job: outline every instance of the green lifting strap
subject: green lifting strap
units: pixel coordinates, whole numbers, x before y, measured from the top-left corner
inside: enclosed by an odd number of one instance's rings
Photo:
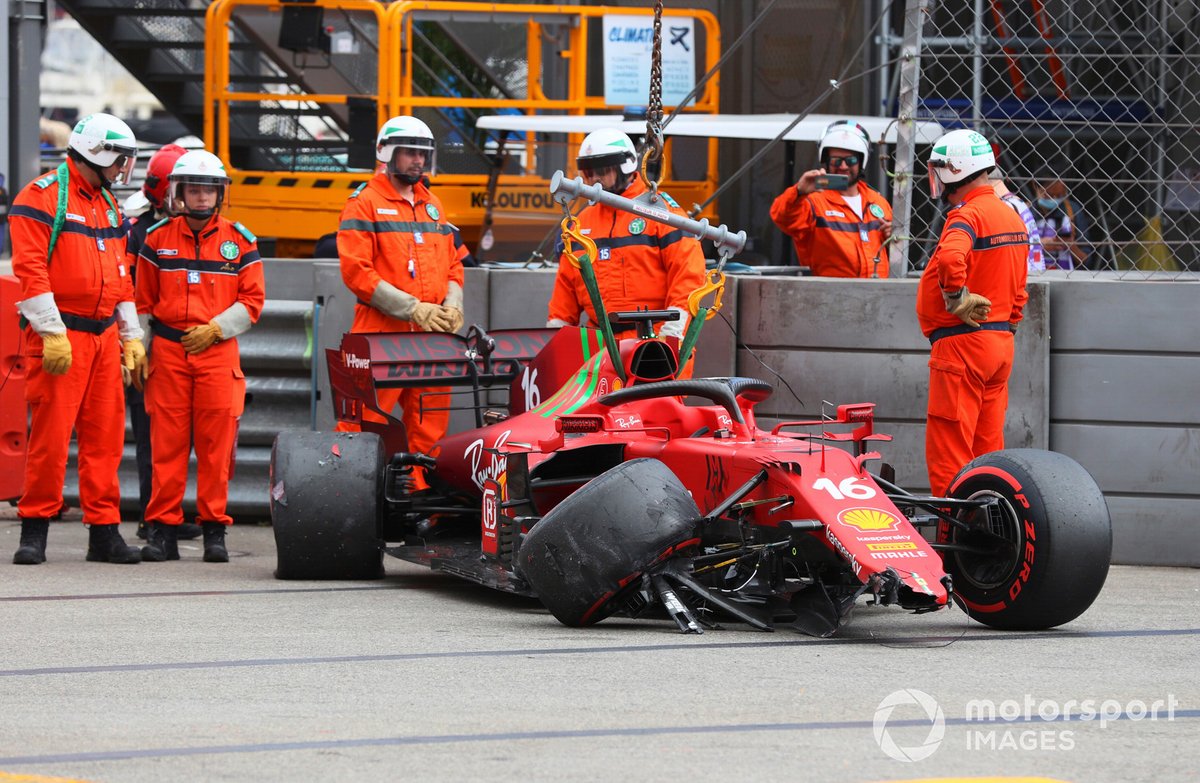
[[[708,308],[700,307],[690,321],[679,350],[679,367],[676,377],[682,372],[693,351],[709,312]]]
[[[63,227],[65,223],[69,190],[69,165],[64,161],[57,169],[56,174],[58,189],[56,212],[53,220],[51,234],[46,253],[46,263],[48,267]],[[114,216],[118,214],[115,202],[108,190],[102,187],[102,194],[109,205]],[[24,330],[28,324],[28,320],[22,315],[19,320],[19,329]]]
[[[46,261],[48,266],[65,222],[69,189],[69,168],[67,163],[63,162],[57,169],[58,194],[56,211],[53,222],[51,236],[47,248]],[[102,187],[101,191],[104,198],[112,211],[114,217],[119,214],[114,198],[107,189]]]
[[[65,222],[66,211],[69,191],[69,168],[65,160],[57,169],[58,194],[56,211],[53,222],[51,235],[47,249],[46,262],[48,267],[58,239]]]
[[[601,333],[611,362],[617,375],[623,383],[627,380],[617,344],[599,288],[593,265],[589,255],[585,252],[579,259],[581,276],[583,280],[599,322],[595,326]]]

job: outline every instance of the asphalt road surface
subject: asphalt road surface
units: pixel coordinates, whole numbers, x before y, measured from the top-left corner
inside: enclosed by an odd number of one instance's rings
[[[680,636],[668,621],[610,619],[589,630],[565,629],[535,602],[514,598],[390,559],[387,578],[374,583],[276,582],[271,528],[236,526],[230,535],[231,563],[203,564],[199,542],[181,542],[182,562],[125,566],[84,562],[87,533],[77,521],[52,524],[46,565],[11,566],[20,526],[7,508],[0,525],[0,781],[63,778],[91,781],[698,780],[891,781],[942,778],[1050,779],[1065,781],[1200,781],[1199,570],[1115,567],[1098,601],[1083,617],[1061,629],[1038,633],[991,632],[955,610],[923,615],[861,605],[837,639],[819,640],[788,632],[760,633],[735,625],[699,636]]]

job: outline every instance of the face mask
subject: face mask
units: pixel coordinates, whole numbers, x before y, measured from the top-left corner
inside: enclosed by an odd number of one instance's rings
[[[1044,210],[1052,210],[1059,206],[1061,202],[1061,199],[1043,197],[1037,199],[1037,205]]]

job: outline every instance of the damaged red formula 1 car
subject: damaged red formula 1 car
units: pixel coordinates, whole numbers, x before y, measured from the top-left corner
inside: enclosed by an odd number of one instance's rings
[[[448,334],[350,334],[328,356],[338,416],[355,420],[375,404],[376,388],[440,385],[465,386],[480,427],[444,438],[431,456],[405,452],[402,423],[363,433],[285,432],[278,436],[272,456],[272,513],[281,579],[365,579],[382,577],[384,552],[508,592],[538,597],[557,619],[570,626],[590,625],[616,612],[636,616],[658,606],[688,633],[730,619],[766,630],[784,623],[809,634],[830,635],[841,625],[859,597],[921,613],[944,608],[956,595],[974,618],[996,628],[1043,629],[1073,620],[1092,603],[1105,581],[1112,544],[1105,500],[1087,471],[1064,455],[1036,450],[1012,450],[985,455],[963,468],[946,497],[919,496],[900,489],[874,446],[890,439],[873,431],[873,404],[841,405],[832,420],[783,422],[768,431],[757,427],[753,408],[773,391],[767,383],[747,378],[679,379],[678,340],[652,337],[650,323],[674,312],[614,313],[612,321],[637,322],[641,336],[605,343],[610,334],[575,327]],[[488,409],[487,395],[507,387],[510,403],[503,411]],[[430,488],[410,492],[412,471],[423,471]]]
[[[362,424],[364,433],[281,432],[271,462],[271,507],[278,554],[277,577],[287,579],[365,579],[383,576],[383,552],[509,592],[536,597],[564,624],[584,627],[615,613],[666,612],[684,632],[699,632],[725,618],[768,631],[782,623],[812,635],[829,636],[841,626],[859,597],[917,612],[936,611],[956,599],[978,620],[996,628],[1037,629],[1068,623],[1091,605],[1107,577],[1112,530],[1105,500],[1088,472],[1064,454],[1015,449],[985,455],[964,466],[944,498],[905,492],[874,446],[891,438],[874,432],[872,404],[841,405],[832,419],[781,422],[768,431],[756,425],[755,406],[773,392],[770,384],[749,378],[688,378],[688,362],[704,322],[720,308],[724,277],[718,270],[689,299],[690,318],[683,339],[654,337],[653,323],[679,318],[678,310],[606,313],[590,260],[598,257],[596,243],[582,232],[567,208],[573,197],[602,202],[713,241],[724,259],[739,249],[746,235],[679,216],[650,201],[624,199],[559,173],[550,190],[564,206],[564,258],[579,267],[597,317],[598,330],[573,327],[450,334],[348,334],[328,359],[336,416]],[[382,388],[457,387],[470,397],[477,428],[439,440],[429,455],[408,452],[402,422],[376,426],[362,419],[364,408],[382,415],[375,393]],[[616,340],[613,323],[633,325],[638,336]],[[507,406],[492,410],[490,395],[507,389]]]

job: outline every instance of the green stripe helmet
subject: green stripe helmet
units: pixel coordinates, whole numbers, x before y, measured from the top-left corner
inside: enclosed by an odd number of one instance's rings
[[[940,197],[946,189],[971,178],[980,172],[993,168],[996,164],[994,152],[988,140],[978,132],[967,129],[959,129],[945,134],[935,141],[928,162],[928,169],[931,195],[936,199]]]
[[[131,129],[124,121],[112,115],[104,113],[96,113],[87,116],[77,122],[69,137],[67,147],[101,170],[122,162],[122,168],[111,181],[128,184],[137,153],[137,142]]]

